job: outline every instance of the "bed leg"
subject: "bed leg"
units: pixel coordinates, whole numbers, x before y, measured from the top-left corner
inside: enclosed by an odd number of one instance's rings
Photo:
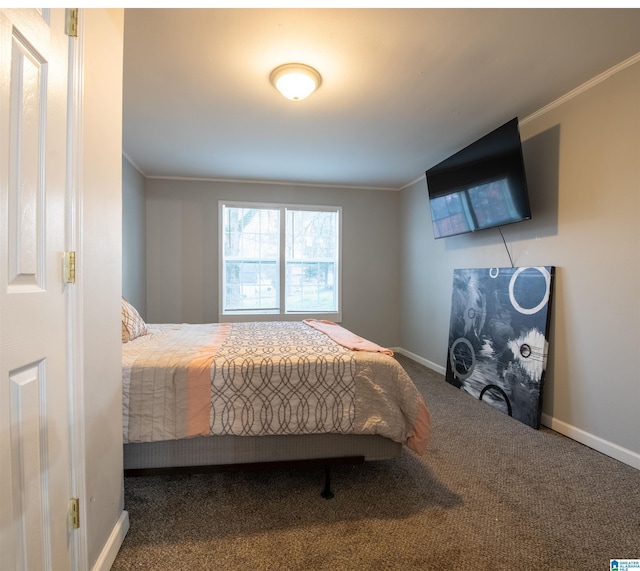
[[[321,496],[326,499],[330,499],[334,498],[334,494],[331,489],[331,469],[329,465],[325,465],[325,485],[323,491],[321,492]]]

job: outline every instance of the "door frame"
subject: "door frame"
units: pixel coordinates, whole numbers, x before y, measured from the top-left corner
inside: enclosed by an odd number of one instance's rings
[[[83,197],[82,174],[83,154],[82,150],[83,132],[83,80],[84,58],[84,9],[80,8],[78,12],[78,37],[69,37],[67,141],[67,203],[66,207],[67,223],[66,236],[67,250],[75,252],[75,285],[69,290],[68,309],[68,359],[70,411],[69,419],[70,437],[70,464],[71,486],[73,497],[79,498],[80,527],[71,535],[73,571],[88,571],[88,553],[87,514],[85,434],[83,321],[82,314],[83,301],[82,256],[82,201]]]

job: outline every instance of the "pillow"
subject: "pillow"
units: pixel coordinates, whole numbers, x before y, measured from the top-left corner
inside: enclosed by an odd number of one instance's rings
[[[143,335],[147,334],[147,329],[146,324],[136,309],[122,296],[122,342],[125,343]]]

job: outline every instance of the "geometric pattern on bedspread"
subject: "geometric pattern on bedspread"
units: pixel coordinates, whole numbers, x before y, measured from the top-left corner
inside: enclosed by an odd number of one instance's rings
[[[355,415],[355,386],[356,362],[351,351],[335,343],[324,334],[300,322],[234,323],[226,339],[216,353],[212,366],[210,433],[243,436],[286,434],[305,434],[331,432],[352,433]]]

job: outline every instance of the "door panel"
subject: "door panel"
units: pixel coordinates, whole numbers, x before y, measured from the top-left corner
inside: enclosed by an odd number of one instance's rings
[[[44,186],[40,183],[45,167],[41,136],[45,126],[41,108],[46,102],[46,63],[38,52],[15,30],[12,36],[11,54],[10,101],[9,198],[9,241],[8,245],[9,277],[9,293],[22,289],[43,289],[42,244],[38,244],[38,238],[44,236],[43,196]]]
[[[69,517],[70,485],[67,342],[67,288],[62,281],[62,263],[65,246],[66,157],[67,141],[67,67],[68,39],[64,33],[64,9],[8,9],[0,11],[0,401],[0,558],[2,569],[62,570],[71,568],[71,531]]]

